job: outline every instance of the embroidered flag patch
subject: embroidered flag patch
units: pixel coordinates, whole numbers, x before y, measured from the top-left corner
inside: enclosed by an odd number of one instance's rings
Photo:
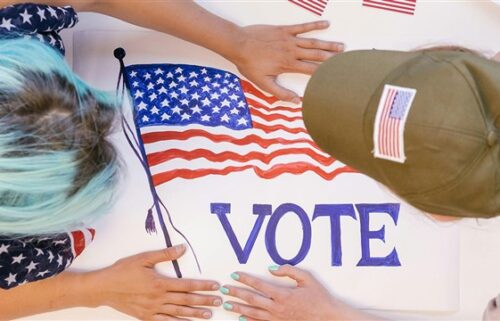
[[[385,85],[378,107],[375,120],[374,133],[373,137],[374,141],[374,157],[401,163],[405,163],[406,157],[404,151],[404,132],[406,121],[416,93],[415,89],[389,85]]]

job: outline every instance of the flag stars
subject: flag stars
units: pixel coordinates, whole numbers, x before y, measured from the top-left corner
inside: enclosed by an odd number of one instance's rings
[[[31,24],[31,17],[32,19],[33,15],[29,14],[27,10],[26,8],[25,11],[19,15],[22,17],[23,21],[23,23],[27,23]]]
[[[40,21],[42,21],[46,20],[45,11],[45,9],[38,7],[37,10],[37,14],[40,18]]]
[[[201,120],[206,122],[209,121],[210,121],[210,116],[208,115],[202,115],[201,118]]]
[[[220,88],[220,84],[218,82],[214,82],[213,84],[212,82],[212,87],[215,88]]]
[[[210,92],[210,88],[206,85],[202,87],[202,91],[205,92]]]
[[[27,271],[28,269],[28,273],[32,273],[30,272],[34,270],[38,267],[36,266],[40,263],[34,263],[36,262],[32,261],[31,262],[28,266],[26,266]]]
[[[137,76],[137,72],[135,71],[133,71],[129,73],[129,76],[133,78]]]
[[[224,107],[230,107],[230,101],[226,99],[225,99],[221,102],[221,106]]]
[[[146,115],[145,114],[142,118],[143,123],[144,122],[148,122],[149,121],[149,117]]]
[[[182,75],[177,78],[179,82],[184,82],[186,79],[186,77]]]
[[[150,82],[149,84],[148,82],[147,89],[149,90],[153,90],[154,88],[154,84]]]
[[[10,244],[2,244],[0,247],[0,254],[4,253],[8,253],[8,250],[10,246]]]
[[[58,267],[62,266],[63,264],[63,258],[62,256],[58,254],[58,260],[57,258]]]
[[[172,81],[169,85],[169,86],[170,89],[174,88],[178,86],[177,83],[176,83]]]
[[[0,27],[8,30],[9,31],[13,28],[15,28],[15,26],[11,23],[12,19],[8,19],[2,18],[2,24],[0,24]]]
[[[175,73],[177,73],[181,74],[183,71],[184,70],[180,67],[179,67],[175,69]]]
[[[219,79],[223,77],[219,74],[216,74],[214,77],[217,79]]]
[[[244,101],[240,100],[238,103],[238,107],[241,108],[247,107],[246,106],[246,105]]]
[[[232,109],[231,109],[230,113],[233,114],[239,114],[239,110],[235,108],[234,108]]]
[[[37,274],[37,276],[42,278],[47,274],[50,272],[47,270],[44,271],[40,272]]]
[[[218,93],[215,93],[211,94],[211,99],[216,100],[217,100],[221,97],[220,96]]]
[[[170,72],[169,71],[166,75],[167,78],[173,78],[174,75]]]
[[[146,80],[150,80],[151,79],[151,75],[148,71],[148,73],[144,74],[144,79]]]
[[[229,91],[227,87],[224,87],[219,91],[223,94],[228,94]]]
[[[172,92],[171,91],[170,96],[175,99],[178,98],[179,94],[178,96],[178,93],[174,92]]]
[[[193,80],[188,84],[193,87],[196,87],[200,84],[195,80]]]
[[[138,90],[136,90],[135,94],[134,92],[134,97],[135,99],[142,98],[144,93],[142,91]]]
[[[236,86],[234,83],[231,83],[227,86],[232,89]]]
[[[197,114],[195,113],[201,114],[201,110],[199,106],[197,105],[191,108],[192,114]]]
[[[200,97],[198,93],[196,92],[190,97],[194,100],[199,100]]]
[[[53,254],[50,250],[48,251],[49,255],[48,260],[49,258],[49,263],[51,263],[54,258],[54,255]]]
[[[168,107],[169,105],[169,101],[166,99],[164,99],[161,103],[161,107]]]
[[[133,87],[138,87],[139,85],[140,84],[136,81],[135,80],[132,84]]]
[[[53,8],[49,6],[47,9],[52,17],[57,18],[58,18],[57,11]]]
[[[167,90],[163,85],[158,91],[159,94],[166,94],[167,92]]]
[[[198,73],[194,72],[190,72],[189,74],[189,78],[194,78],[198,77]]]
[[[17,274],[15,274],[9,273],[9,276],[8,277],[4,279],[7,283],[8,287],[9,286],[13,283],[17,283],[16,276],[17,278]]]
[[[181,105],[183,105],[188,106],[189,104],[189,100],[188,100],[184,98],[185,99],[180,100]]]
[[[13,257],[12,258],[12,264],[18,263],[18,264],[22,263],[20,262],[26,258],[22,253],[20,255]]]
[[[201,101],[204,107],[205,106],[210,106],[211,102],[207,97],[204,97],[206,98]]]
[[[247,119],[246,119],[242,117],[243,118],[238,119],[237,123],[238,125],[242,125],[246,126],[248,122]]]
[[[169,115],[165,113],[163,113],[161,117],[161,120],[166,121],[164,120],[168,120],[170,119],[170,115]]]
[[[159,114],[159,110],[155,105],[151,110],[151,114]]]
[[[207,70],[208,69],[204,68],[202,70],[201,68],[201,73],[202,75],[207,74]]]
[[[191,117],[189,114],[185,113],[181,115],[181,120],[189,120]]]
[[[224,122],[228,123],[230,118],[229,117],[227,114],[225,114],[221,117],[221,121]]]
[[[164,82],[163,78],[159,78],[156,82],[156,84],[161,85],[159,84],[164,84],[165,80]]]
[[[155,100],[157,98],[157,94],[153,92],[150,96],[149,94],[149,98],[151,102]]]
[[[188,93],[188,89],[184,86],[178,90],[183,94],[187,94]]]
[[[154,71],[155,75],[160,75],[164,73],[164,71],[160,68],[158,68]]]
[[[37,252],[36,256],[39,256],[44,255],[43,249],[42,251],[40,248],[35,248],[36,252]]]
[[[216,106],[212,108],[212,113],[219,113],[220,111],[220,107]]]
[[[182,110],[177,106],[176,106],[172,109],[172,113],[176,113],[180,115],[180,113]]]
[[[146,110],[147,106],[147,104],[145,104],[142,100],[138,105],[139,111],[142,110]]]
[[[233,93],[228,97],[232,100],[238,100],[239,97]]]

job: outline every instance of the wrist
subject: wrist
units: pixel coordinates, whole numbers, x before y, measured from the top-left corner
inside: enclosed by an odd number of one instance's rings
[[[93,308],[105,305],[105,298],[103,294],[102,280],[99,271],[94,271],[90,272],[85,272],[81,273],[67,272],[63,273],[58,280],[58,285],[56,288],[59,293],[59,296],[65,300],[68,306]]]

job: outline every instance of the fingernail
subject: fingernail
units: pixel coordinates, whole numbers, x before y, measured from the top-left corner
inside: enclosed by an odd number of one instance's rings
[[[338,47],[339,52],[340,51],[344,51],[345,49],[345,45],[343,44],[339,44]]]
[[[216,299],[213,301],[213,305],[216,306],[220,306],[222,304],[222,300],[220,299]]]
[[[235,273],[233,273],[230,275],[233,280],[239,280],[240,277],[239,274]]]
[[[301,102],[301,101],[299,97],[296,97],[291,100],[293,102],[291,103],[298,104]]]
[[[229,292],[229,289],[225,287],[220,287],[220,289],[219,289],[221,293],[226,294],[230,293]]]
[[[244,316],[240,316],[239,319],[239,321],[247,321],[247,320]]]
[[[202,314],[203,318],[207,319],[211,318],[212,314],[212,313],[208,311],[204,311],[206,312],[202,312],[204,313]]]
[[[174,246],[175,251],[178,253],[182,252],[185,248],[185,245],[184,244],[181,244]]]
[[[226,301],[223,305],[223,308],[226,310],[231,311],[233,309],[233,305],[227,302]]]
[[[268,267],[269,271],[275,271],[279,270],[280,267],[277,265],[271,265]]]
[[[220,286],[219,284],[213,284],[212,287],[213,290],[219,290]]]

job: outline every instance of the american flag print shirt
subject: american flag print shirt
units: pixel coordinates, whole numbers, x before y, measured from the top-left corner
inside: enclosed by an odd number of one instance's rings
[[[18,4],[4,7],[0,9],[0,38],[18,38],[23,37],[37,40],[50,46],[61,52],[64,56],[65,50],[64,45],[59,33],[61,30],[75,26],[78,21],[78,16],[72,7],[67,6],[63,7],[59,7],[29,3],[25,4]]]

